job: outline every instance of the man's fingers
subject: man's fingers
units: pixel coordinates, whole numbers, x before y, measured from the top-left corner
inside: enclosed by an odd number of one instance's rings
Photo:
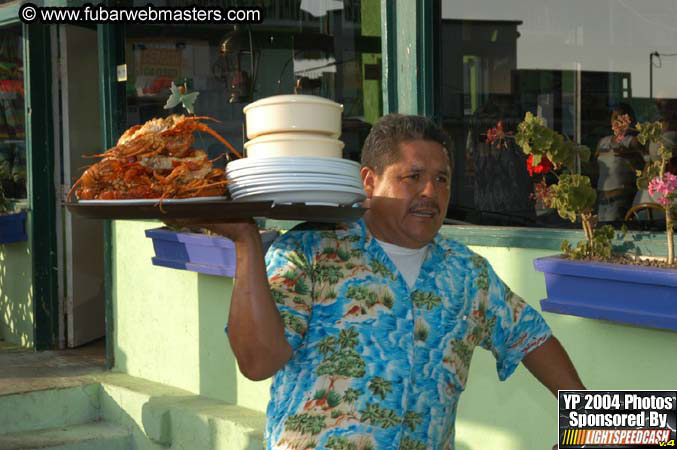
[[[195,232],[200,232],[207,230],[211,232],[231,239],[236,240],[243,236],[254,234],[258,234],[258,227],[256,223],[253,219],[244,219],[218,220],[212,221],[203,218],[201,219],[167,219],[163,220],[166,225],[176,230],[185,229]]]

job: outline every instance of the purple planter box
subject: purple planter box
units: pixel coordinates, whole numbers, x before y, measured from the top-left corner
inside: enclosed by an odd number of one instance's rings
[[[565,260],[560,257],[547,257],[534,259],[535,270],[545,273],[547,298],[540,301],[542,310],[555,313],[565,314],[663,329],[677,330],[677,270],[627,265]]]
[[[0,244],[19,242],[28,240],[25,229],[26,212],[22,212],[4,215],[0,215]]]
[[[151,258],[154,265],[198,272],[206,274],[233,277],[235,273],[236,263],[236,255],[234,243],[225,237],[186,232],[177,232],[162,228],[145,230],[146,237],[152,238],[156,257]],[[261,235],[265,252],[278,235],[278,231],[263,231]]]

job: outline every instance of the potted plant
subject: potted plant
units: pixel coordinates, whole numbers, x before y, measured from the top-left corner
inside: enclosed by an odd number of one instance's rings
[[[580,221],[586,238],[573,246],[565,240],[561,245],[562,255],[535,259],[534,267],[545,274],[547,297],[540,302],[544,311],[608,320],[644,326],[677,330],[677,269],[641,265],[633,258],[613,253],[612,241],[616,231],[610,226],[596,227],[597,218],[594,212],[597,192],[592,188],[589,177],[580,174],[580,164],[590,158],[590,149],[575,143],[545,126],[542,119],[527,113],[513,137],[527,155],[527,169],[532,176],[543,176],[549,173],[557,177],[557,184],[547,185],[544,179],[535,184],[534,196],[548,207],[555,208],[560,216],[573,222]],[[668,213],[674,197],[677,181],[665,172],[665,157],[645,172],[652,181],[648,189],[660,193]],[[654,124],[637,125],[640,142],[657,141],[661,137]],[[488,140],[499,141],[507,137],[500,127],[488,131]],[[666,213],[666,223],[670,229],[668,233],[669,244],[672,238],[672,222]],[[663,146],[666,158],[669,151]],[[669,258],[673,252],[669,246]],[[667,265],[673,260],[668,258]]]
[[[664,209],[668,252],[666,262],[669,266],[675,264],[674,245],[674,216],[677,205],[675,201],[677,197],[677,175],[667,170],[672,156],[672,149],[667,147],[662,131],[662,125],[659,121],[642,124],[638,124],[637,128],[639,132],[638,139],[643,145],[649,142],[658,144],[658,159],[647,164],[643,171],[638,171],[638,189],[648,189],[650,194]]]

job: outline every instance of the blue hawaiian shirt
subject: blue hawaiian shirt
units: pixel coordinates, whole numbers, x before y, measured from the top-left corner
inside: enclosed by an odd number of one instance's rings
[[[511,291],[497,276],[485,259],[462,245],[438,234],[432,243],[414,286],[410,289],[380,245],[369,233],[364,220],[355,223],[335,225],[301,225],[282,235],[267,252],[266,261],[271,290],[286,327],[286,337],[293,349],[291,360],[274,375],[267,412],[266,443],[267,449],[453,449],[456,411],[459,398],[465,386],[473,350],[478,345],[492,352],[496,359],[499,379],[506,380],[526,354],[552,336],[550,330],[539,314]]]

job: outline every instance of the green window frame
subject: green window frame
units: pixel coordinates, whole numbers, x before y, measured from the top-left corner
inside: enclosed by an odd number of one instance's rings
[[[29,244],[32,260],[33,281],[34,345],[36,350],[52,349],[58,340],[58,307],[57,250],[55,199],[57,195],[54,176],[54,152],[52,119],[51,72],[51,49],[50,30],[48,26],[37,24],[26,25],[21,23],[18,18],[19,2],[0,6],[0,27],[22,25],[23,46],[26,134],[27,187],[30,222]],[[35,2],[42,6],[44,2]]]

